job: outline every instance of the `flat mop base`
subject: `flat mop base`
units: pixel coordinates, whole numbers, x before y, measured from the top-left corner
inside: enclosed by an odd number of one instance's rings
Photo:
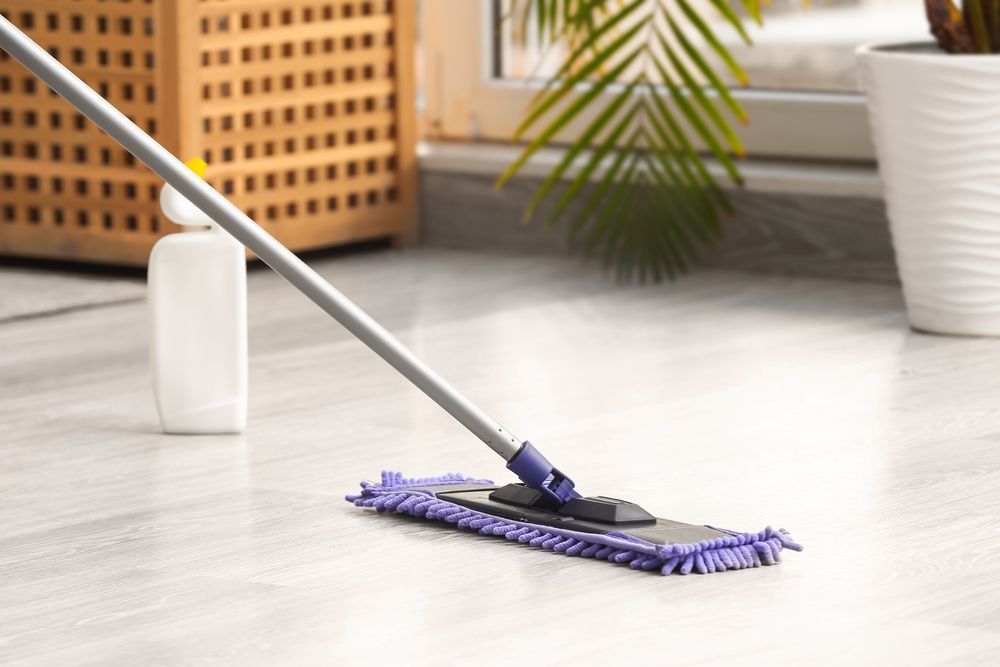
[[[633,536],[658,544],[680,544],[727,537],[725,533],[706,526],[694,525],[655,517],[633,503],[604,497],[574,499],[555,510],[539,493],[521,484],[509,484],[500,488],[490,485],[479,485],[428,487],[438,498],[475,511],[520,522],[585,533],[604,534],[615,531],[624,531]],[[537,495],[538,500],[530,502],[531,495]]]
[[[538,506],[516,485],[499,488],[488,480],[471,478],[453,473],[438,477],[406,479],[399,472],[383,471],[381,483],[361,482],[361,493],[347,495],[345,499],[357,506],[445,522],[486,535],[502,536],[509,540],[565,554],[627,564],[633,569],[658,571],[662,574],[714,573],[777,564],[782,549],[803,550],[785,531],[768,528],[756,533],[745,533],[654,518],[633,504],[602,497],[585,499],[576,515],[585,514],[585,518]],[[595,520],[594,515],[606,518],[610,515],[619,517],[620,523]],[[620,512],[608,505],[625,505]]]

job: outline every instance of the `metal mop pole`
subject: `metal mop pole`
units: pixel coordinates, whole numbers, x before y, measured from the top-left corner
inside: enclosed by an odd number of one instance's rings
[[[577,495],[572,489],[572,482],[556,469],[528,442],[522,443],[420,360],[382,326],[224,197],[191,171],[185,165],[10,22],[0,15],[0,46],[58,94],[189,200],[275,271],[347,329],[508,462],[508,467],[527,483],[562,502]]]

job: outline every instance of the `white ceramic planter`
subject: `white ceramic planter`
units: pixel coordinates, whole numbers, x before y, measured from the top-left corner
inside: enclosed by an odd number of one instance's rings
[[[1000,336],[1000,55],[948,55],[930,45],[864,46],[858,52],[887,204],[892,236],[910,322],[917,329],[946,334]]]

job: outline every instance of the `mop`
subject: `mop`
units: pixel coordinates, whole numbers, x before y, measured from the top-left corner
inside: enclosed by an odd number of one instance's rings
[[[384,472],[379,483],[363,482],[360,493],[345,497],[357,506],[442,521],[486,535],[494,535],[560,553],[624,563],[635,569],[684,574],[721,572],[776,564],[783,549],[802,550],[785,531],[768,528],[758,533],[745,533],[657,518],[632,503],[602,496],[582,497],[571,479],[551,464],[530,442],[522,441],[491,418],[401,344],[394,336],[115,108],[4,17],[0,16],[0,46],[64,99],[142,162],[410,381],[506,461],[506,467],[522,481],[498,487],[489,481],[450,474],[437,477],[409,479],[396,472]]]

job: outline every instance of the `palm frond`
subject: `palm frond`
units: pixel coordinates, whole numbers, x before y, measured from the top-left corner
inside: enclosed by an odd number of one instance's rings
[[[588,255],[599,252],[622,280],[657,281],[682,274],[721,238],[722,214],[730,210],[728,200],[695,146],[700,146],[714,158],[734,183],[741,183],[735,160],[745,152],[732,123],[746,121],[746,114],[726,82],[727,77],[745,85],[746,74],[714,30],[720,25],[750,43],[742,19],[727,0],[511,0],[507,19],[521,26],[532,25],[534,34],[547,43],[560,42],[566,55],[535,98],[517,129],[515,138],[531,138],[513,163],[496,180],[499,188],[516,175],[536,152],[558,140],[571,127],[582,127],[569,142],[561,159],[540,184],[526,210],[526,218],[535,214],[542,203],[552,200],[546,219],[549,226],[567,218],[566,232],[569,243],[579,243]],[[760,22],[760,0],[739,0],[749,18]],[[522,26],[514,35],[528,33]]]

